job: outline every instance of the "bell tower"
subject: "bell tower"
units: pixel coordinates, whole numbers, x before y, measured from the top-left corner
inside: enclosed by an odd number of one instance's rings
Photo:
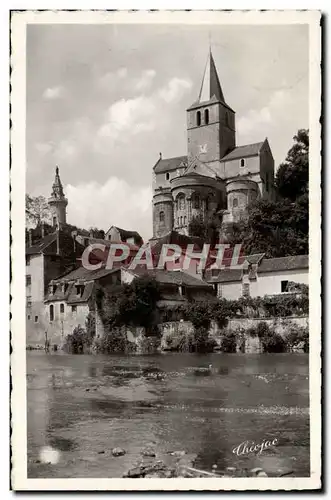
[[[225,101],[212,53],[210,48],[199,94],[197,101],[190,106],[187,111],[188,158],[189,162],[197,158],[203,162],[209,163],[218,162],[229,152],[236,147],[235,138],[235,113]]]
[[[66,208],[68,201],[65,197],[59,173],[59,169],[57,165],[55,173],[55,179],[52,187],[52,191],[51,196],[48,200],[48,203],[51,209],[52,215],[52,223],[54,227],[60,228],[60,226],[66,224]]]

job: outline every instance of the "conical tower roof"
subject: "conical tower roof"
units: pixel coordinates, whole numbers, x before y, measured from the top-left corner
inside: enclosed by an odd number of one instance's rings
[[[59,169],[57,165],[56,169],[55,178],[54,182],[52,186],[52,190],[51,197],[53,198],[62,199],[60,198],[65,199],[63,188],[60,177],[59,173]]]
[[[219,80],[215,64],[212,53],[210,48],[209,52],[206,65],[202,82],[199,95],[198,102],[204,102],[209,101],[216,98],[217,101],[225,102],[221,86]]]

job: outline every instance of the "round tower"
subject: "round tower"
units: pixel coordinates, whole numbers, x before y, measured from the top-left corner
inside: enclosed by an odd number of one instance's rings
[[[170,189],[159,189],[155,190],[155,194],[153,198],[153,238],[159,238],[172,231],[173,227],[173,201]]]
[[[51,196],[48,200],[48,203],[51,209],[52,215],[52,222],[53,226],[58,228],[62,225],[66,224],[66,208],[68,201],[65,196],[59,173],[59,169],[57,165],[55,173],[55,179],[52,187],[52,191]]]
[[[244,179],[240,179],[228,181],[226,184],[227,202],[227,211],[229,216],[229,222],[237,222],[243,218],[247,217],[247,211],[248,205],[256,199],[259,191],[258,184],[254,181],[248,179]]]

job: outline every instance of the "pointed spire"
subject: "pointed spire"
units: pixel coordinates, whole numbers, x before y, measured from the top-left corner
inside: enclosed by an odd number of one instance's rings
[[[52,192],[51,196],[55,198],[64,198],[63,186],[62,185],[59,173],[59,168],[60,167],[56,166],[55,175],[55,179],[52,188]]]
[[[215,64],[211,50],[211,46],[209,44],[209,52],[206,65],[202,83],[200,91],[199,96],[198,102],[203,102],[210,101],[213,97],[220,101],[225,102],[218,76]]]

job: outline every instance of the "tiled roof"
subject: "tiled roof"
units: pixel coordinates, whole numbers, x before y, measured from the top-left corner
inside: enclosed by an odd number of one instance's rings
[[[176,157],[165,159],[160,159],[156,164],[154,167],[154,172],[157,173],[161,173],[169,171],[175,170],[180,167],[180,166],[184,161],[186,165],[187,163],[187,156],[178,156],[180,157]]]
[[[258,273],[270,272],[291,270],[298,269],[308,269],[309,265],[309,255],[298,255],[296,256],[291,256],[269,259],[263,259],[261,263],[258,268]]]
[[[221,157],[221,161],[226,161],[235,159],[239,158],[243,158],[251,156],[256,156],[259,152],[264,143],[265,142],[258,142],[260,143],[255,143],[237,147],[232,150],[232,151],[222,158]]]
[[[264,256],[266,254],[262,253],[258,253],[260,254],[253,254],[246,256],[244,256],[244,260],[245,260],[251,264],[258,264]]]
[[[50,282],[57,286],[56,287],[55,293],[48,293],[45,301],[55,301],[66,300],[68,304],[71,304],[83,302],[87,302],[91,295],[95,281],[115,272],[120,270],[119,268],[109,269],[102,268],[94,271],[89,271],[82,266]],[[84,291],[82,296],[76,294],[75,284],[78,282],[84,286]],[[63,283],[67,284],[67,288],[65,292],[61,285]]]
[[[61,282],[67,282],[79,280],[86,281],[94,281],[104,277],[117,271],[119,271],[119,268],[107,269],[105,267],[92,271],[93,270],[88,270],[82,266],[81,266],[76,269],[65,275],[55,280],[54,279],[54,283]]]
[[[160,270],[155,269],[151,270],[147,270],[143,268],[138,268],[140,269],[132,270],[133,275],[140,276],[147,275],[154,278],[158,282],[162,284],[169,284],[182,285],[192,287],[206,288],[210,288],[210,285],[201,279],[195,277],[190,274],[180,270],[176,271]]]
[[[136,244],[142,244],[143,242],[143,240],[139,233],[136,231],[126,230],[119,227],[115,226],[112,225],[106,232],[107,235],[113,227],[119,232],[121,240],[124,241],[130,238],[134,238]]]
[[[57,233],[55,232],[47,235],[38,242],[30,247],[26,247],[26,255],[32,255],[42,253],[45,251],[48,246],[55,242],[57,237]]]
[[[208,283],[212,284],[213,283],[221,283],[230,282],[241,281],[242,277],[242,270],[240,269],[221,269],[218,274],[213,276],[210,272],[210,270],[207,275],[206,273],[206,278],[208,282]]]
[[[74,304],[78,303],[87,302],[91,296],[94,286],[94,282],[89,282],[84,285],[84,290],[82,296],[76,294],[75,288],[74,284],[71,288],[70,294],[69,295],[67,299],[67,304]]]
[[[89,244],[93,244],[95,243],[103,245],[108,248],[109,247],[110,247],[116,243],[116,244],[121,242],[117,242],[116,242],[109,240],[97,238],[89,238]],[[123,243],[131,250],[138,250],[139,248],[139,246],[138,245],[125,242],[122,242]]]

